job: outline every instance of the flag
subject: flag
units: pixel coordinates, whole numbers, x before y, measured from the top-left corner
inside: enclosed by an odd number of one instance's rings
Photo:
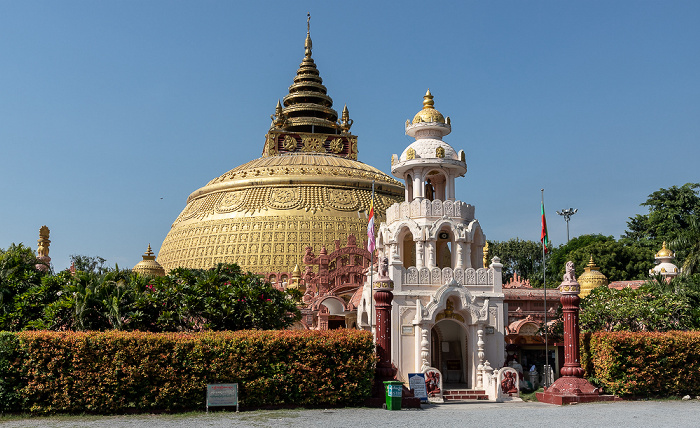
[[[543,245],[544,251],[546,254],[549,250],[549,244],[547,228],[545,215],[544,202],[542,201],[541,209],[542,223],[541,237],[541,241]]]
[[[375,248],[375,239],[374,220],[374,216],[373,199],[371,202],[368,220],[367,232],[368,240],[367,247],[368,251],[373,252]]]

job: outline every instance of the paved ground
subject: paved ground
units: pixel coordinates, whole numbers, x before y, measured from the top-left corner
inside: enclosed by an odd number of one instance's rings
[[[40,418],[0,418],[0,427],[54,427],[58,428],[79,427],[104,427],[115,428],[130,427],[290,427],[404,427],[438,428],[455,427],[543,427],[700,427],[700,400],[685,401],[652,401],[579,404],[571,406],[557,406],[533,402],[489,403],[475,401],[428,406],[423,409],[392,411],[377,409],[359,408],[316,410],[280,410],[270,411],[193,413],[177,415],[147,415],[98,417],[82,416]]]

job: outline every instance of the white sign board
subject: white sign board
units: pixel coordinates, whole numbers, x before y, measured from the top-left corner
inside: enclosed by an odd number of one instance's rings
[[[206,403],[207,411],[210,406],[236,406],[236,411],[238,411],[238,386],[237,382],[232,384],[207,384],[207,398]]]
[[[413,392],[415,397],[419,398],[423,401],[427,401],[428,399],[426,387],[425,376],[423,373],[409,373],[409,387]]]

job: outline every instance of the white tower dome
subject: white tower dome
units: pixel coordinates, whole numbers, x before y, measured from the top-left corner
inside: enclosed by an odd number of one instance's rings
[[[455,200],[455,190],[454,186],[455,178],[463,176],[467,170],[464,151],[458,152],[441,138],[451,133],[450,118],[445,119],[441,113],[434,108],[433,97],[429,89],[424,97],[423,109],[414,116],[413,121],[406,121],[406,134],[417,139],[405,149],[400,156],[392,155],[392,173],[406,182],[405,199],[408,203],[417,198],[447,200]]]

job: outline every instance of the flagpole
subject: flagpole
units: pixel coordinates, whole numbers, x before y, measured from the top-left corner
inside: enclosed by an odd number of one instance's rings
[[[544,321],[545,343],[545,364],[544,368],[545,374],[545,388],[549,388],[549,377],[548,342],[547,310],[546,276],[546,265],[545,261],[546,253],[546,245],[545,240],[547,232],[546,229],[546,220],[544,212],[544,189],[541,189],[542,211],[542,223],[543,233],[541,241],[542,241],[542,252],[543,274],[544,300]]]
[[[370,311],[369,318],[370,330],[371,331],[376,342],[376,335],[373,330],[373,276],[374,254],[374,243],[372,243],[371,255],[370,272]],[[373,216],[373,209],[375,194],[375,182],[373,179],[372,184],[372,189],[370,211],[370,215]],[[372,230],[372,239],[374,239],[374,230]],[[373,222],[372,223],[372,227],[374,227]],[[369,222],[371,219],[368,219]],[[368,245],[370,244],[368,241]]]

